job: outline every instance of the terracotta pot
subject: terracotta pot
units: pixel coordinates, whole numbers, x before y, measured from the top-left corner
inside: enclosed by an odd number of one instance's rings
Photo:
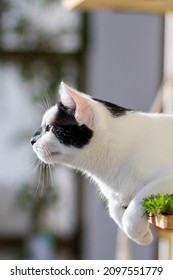
[[[165,215],[159,214],[155,216],[150,216],[148,217],[149,223],[156,225],[156,226],[161,228],[164,229],[173,229],[173,215]]]

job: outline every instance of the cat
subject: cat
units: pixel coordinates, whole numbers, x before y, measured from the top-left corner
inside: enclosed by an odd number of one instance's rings
[[[141,204],[144,198],[154,194],[163,193],[161,194],[173,193],[173,116],[156,113],[146,113],[130,110],[108,102],[93,98],[74,89],[62,82],[59,88],[60,99],[58,103],[46,111],[42,120],[41,126],[31,139],[31,143],[34,151],[40,160],[48,164],[57,163],[63,164],[81,171],[92,178],[98,185],[101,192],[106,199],[109,213],[118,226],[125,232],[127,236],[137,243],[143,245],[151,244],[153,236],[150,230],[147,216],[143,213]]]

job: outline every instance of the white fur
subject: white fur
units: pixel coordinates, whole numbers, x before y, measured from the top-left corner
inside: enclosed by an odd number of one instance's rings
[[[81,149],[63,146],[53,134],[51,130],[43,135],[34,146],[34,150],[40,159],[49,163],[62,163],[82,171],[93,178],[98,184],[101,191],[108,200],[108,206],[110,215],[114,220],[127,235],[136,242],[140,244],[150,244],[153,238],[150,230],[147,216],[142,214],[141,203],[144,197],[148,197],[152,194],[163,193],[161,194],[173,193],[173,116],[161,114],[151,114],[129,111],[125,115],[117,117],[112,117],[104,105],[91,99],[83,94],[82,98],[89,100],[92,113],[92,125],[94,133],[93,137],[88,145]],[[49,124],[55,116],[56,107],[53,107],[44,115],[42,123]],[[65,98],[70,105],[70,96],[66,95]],[[122,206],[128,206],[126,210]]]

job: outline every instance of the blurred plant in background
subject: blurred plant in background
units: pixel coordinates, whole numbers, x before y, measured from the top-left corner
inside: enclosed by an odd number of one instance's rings
[[[25,0],[0,0],[0,72],[3,68],[3,81],[5,85],[0,94],[1,104],[6,104],[7,108],[9,102],[4,94],[9,95],[9,101],[14,98],[15,106],[11,106],[9,110],[17,108],[20,120],[21,118],[20,131],[17,127],[17,118],[12,115],[11,119],[15,122],[10,124],[10,119],[8,126],[13,127],[13,137],[9,136],[17,153],[17,151],[24,142],[29,145],[30,138],[38,125],[36,120],[41,118],[41,113],[38,109],[38,103],[45,108],[44,100],[46,95],[50,100],[45,102],[46,106],[57,101],[57,92],[59,83],[62,79],[74,86],[79,85],[84,87],[85,68],[83,66],[84,56],[86,44],[85,37],[86,39],[84,18],[79,13],[66,11],[62,9],[58,0],[33,0],[29,1]],[[40,180],[39,170],[34,179],[33,175],[29,181],[25,179],[17,184],[17,203],[23,211],[27,210],[30,214],[31,224],[31,232],[37,232],[42,229],[41,221],[43,214],[47,208],[59,202],[60,198],[58,197],[50,180],[38,184],[46,184],[41,191],[37,192],[35,182]],[[30,102],[32,108],[30,113],[31,115],[27,120],[28,114],[20,117],[20,111],[22,108],[16,103],[17,89],[14,88],[13,83],[15,84],[13,80],[17,81],[19,89],[22,88],[20,95],[21,102]],[[80,225],[78,225],[75,235],[71,237],[71,241],[75,246],[70,246],[76,250],[76,256],[79,255],[79,249],[76,243],[76,238],[79,238]],[[47,171],[44,167],[42,176],[46,178]],[[4,114],[4,121],[2,117],[2,123],[7,122]],[[4,156],[7,163],[8,158],[4,152]],[[13,165],[13,169],[17,169],[17,165]],[[78,190],[78,198],[80,198],[80,190]],[[4,161],[4,175],[5,173],[5,160]],[[28,125],[30,119],[32,123]],[[3,143],[7,143],[6,138]],[[56,185],[60,184],[56,181]],[[21,103],[23,108],[24,103]],[[21,163],[24,159],[22,157]],[[7,167],[7,173],[9,168]]]
[[[42,222],[42,214],[47,208],[51,207],[57,202],[58,196],[53,187],[47,184],[45,185],[40,185],[42,186],[41,193],[36,193],[40,191],[36,189],[35,186],[29,185],[26,182],[21,188],[17,194],[16,199],[17,206],[23,211],[27,211],[29,214],[31,221],[32,229],[30,230],[34,233],[35,232],[39,232],[42,228],[43,227]]]
[[[81,34],[82,30],[81,19],[80,14],[67,12],[60,7],[60,3],[57,1],[47,1],[33,0],[29,1],[25,0],[0,0],[0,53],[1,59],[13,59],[17,60],[17,66],[23,78],[35,84],[32,96],[34,99],[43,94],[43,89],[46,89],[50,97],[55,99],[55,93],[59,82],[63,77],[73,83],[77,80],[77,69],[80,57],[82,46]]]

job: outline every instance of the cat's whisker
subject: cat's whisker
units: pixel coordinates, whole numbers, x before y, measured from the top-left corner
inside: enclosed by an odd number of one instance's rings
[[[46,110],[47,110],[51,107],[51,103],[46,90],[44,92],[44,96],[43,100]]]
[[[43,195],[43,191],[45,183],[46,177],[48,175],[44,174],[46,173],[45,169],[46,171],[45,167],[46,169],[46,164],[42,162],[41,163],[41,171],[39,175],[39,179],[38,186],[36,192],[37,193],[39,189],[39,185],[41,184],[41,188],[40,192],[41,191],[40,195],[42,196]],[[39,145],[38,148],[41,152],[42,151],[46,152],[47,155],[47,152],[45,148],[43,146]],[[42,174],[42,179],[41,176],[41,172]]]
[[[36,167],[38,168],[39,167],[38,183],[36,189],[34,193],[34,197],[36,196],[40,188],[40,195],[43,196],[44,190],[47,186],[49,186],[51,180],[51,184],[53,184],[53,178],[51,169],[50,164],[46,164],[44,163],[39,161],[39,162]],[[47,152],[46,153],[46,154],[48,158],[50,162],[51,160],[51,155],[49,149],[41,146],[40,146],[37,148],[41,151]]]
[[[37,170],[40,165],[40,164],[39,160],[36,164],[35,168],[33,169],[32,174],[35,174]]]
[[[50,187],[51,183],[51,179],[50,172],[49,168],[50,168],[49,164],[47,164],[46,169],[47,173],[46,171],[47,182],[46,186],[49,187]]]
[[[46,112],[49,108],[49,107],[46,100],[45,95],[44,93],[44,97],[43,95],[42,99]]]
[[[47,165],[48,169],[51,181],[52,186],[54,183],[53,177],[52,173],[51,166],[55,167],[56,166],[52,163],[48,164]],[[49,159],[50,162],[52,162],[52,158],[49,150],[47,149],[49,148],[45,148],[45,150]]]
[[[51,106],[51,104],[49,96],[47,92],[45,90],[45,96],[48,107],[49,109]]]
[[[52,182],[54,182],[52,173],[51,166],[55,167],[56,166],[52,163],[46,165],[48,169],[47,170],[48,172],[46,176],[48,176],[46,177],[50,176],[51,183],[53,186],[54,183]],[[44,147],[43,150],[45,151],[50,162],[52,162],[52,159],[51,154],[48,148]]]
[[[53,185],[54,187],[54,181],[52,172],[51,167],[51,165],[48,165],[48,169],[50,177],[52,187]]]
[[[42,176],[42,180],[41,193],[40,192],[41,196],[43,196],[43,192],[45,185],[45,177],[46,173],[45,175],[46,166],[43,162],[43,169]]]
[[[51,153],[47,147],[45,147],[43,148],[46,153],[47,156],[50,162],[50,166],[51,164],[54,168],[55,166],[53,162],[52,163],[52,158]]]
[[[48,170],[48,166],[46,163],[45,168],[45,177],[44,188],[48,188],[49,184],[49,177]]]
[[[42,168],[42,162],[40,162],[39,174],[38,179],[38,183],[36,189],[34,193],[34,196],[35,198],[40,187],[41,179],[42,170],[43,166]]]
[[[34,157],[31,161],[29,165],[28,166],[28,170],[32,172],[33,173],[35,173],[37,168],[38,168],[39,164],[39,159],[36,157]]]
[[[40,106],[41,108],[44,112],[48,111],[40,104],[38,104],[39,108]]]
[[[31,163],[33,163],[38,160],[38,158],[35,154],[33,158],[32,156]]]
[[[40,165],[40,160],[36,157],[34,162],[32,164],[33,169],[32,172],[34,174],[37,172],[38,168]]]

